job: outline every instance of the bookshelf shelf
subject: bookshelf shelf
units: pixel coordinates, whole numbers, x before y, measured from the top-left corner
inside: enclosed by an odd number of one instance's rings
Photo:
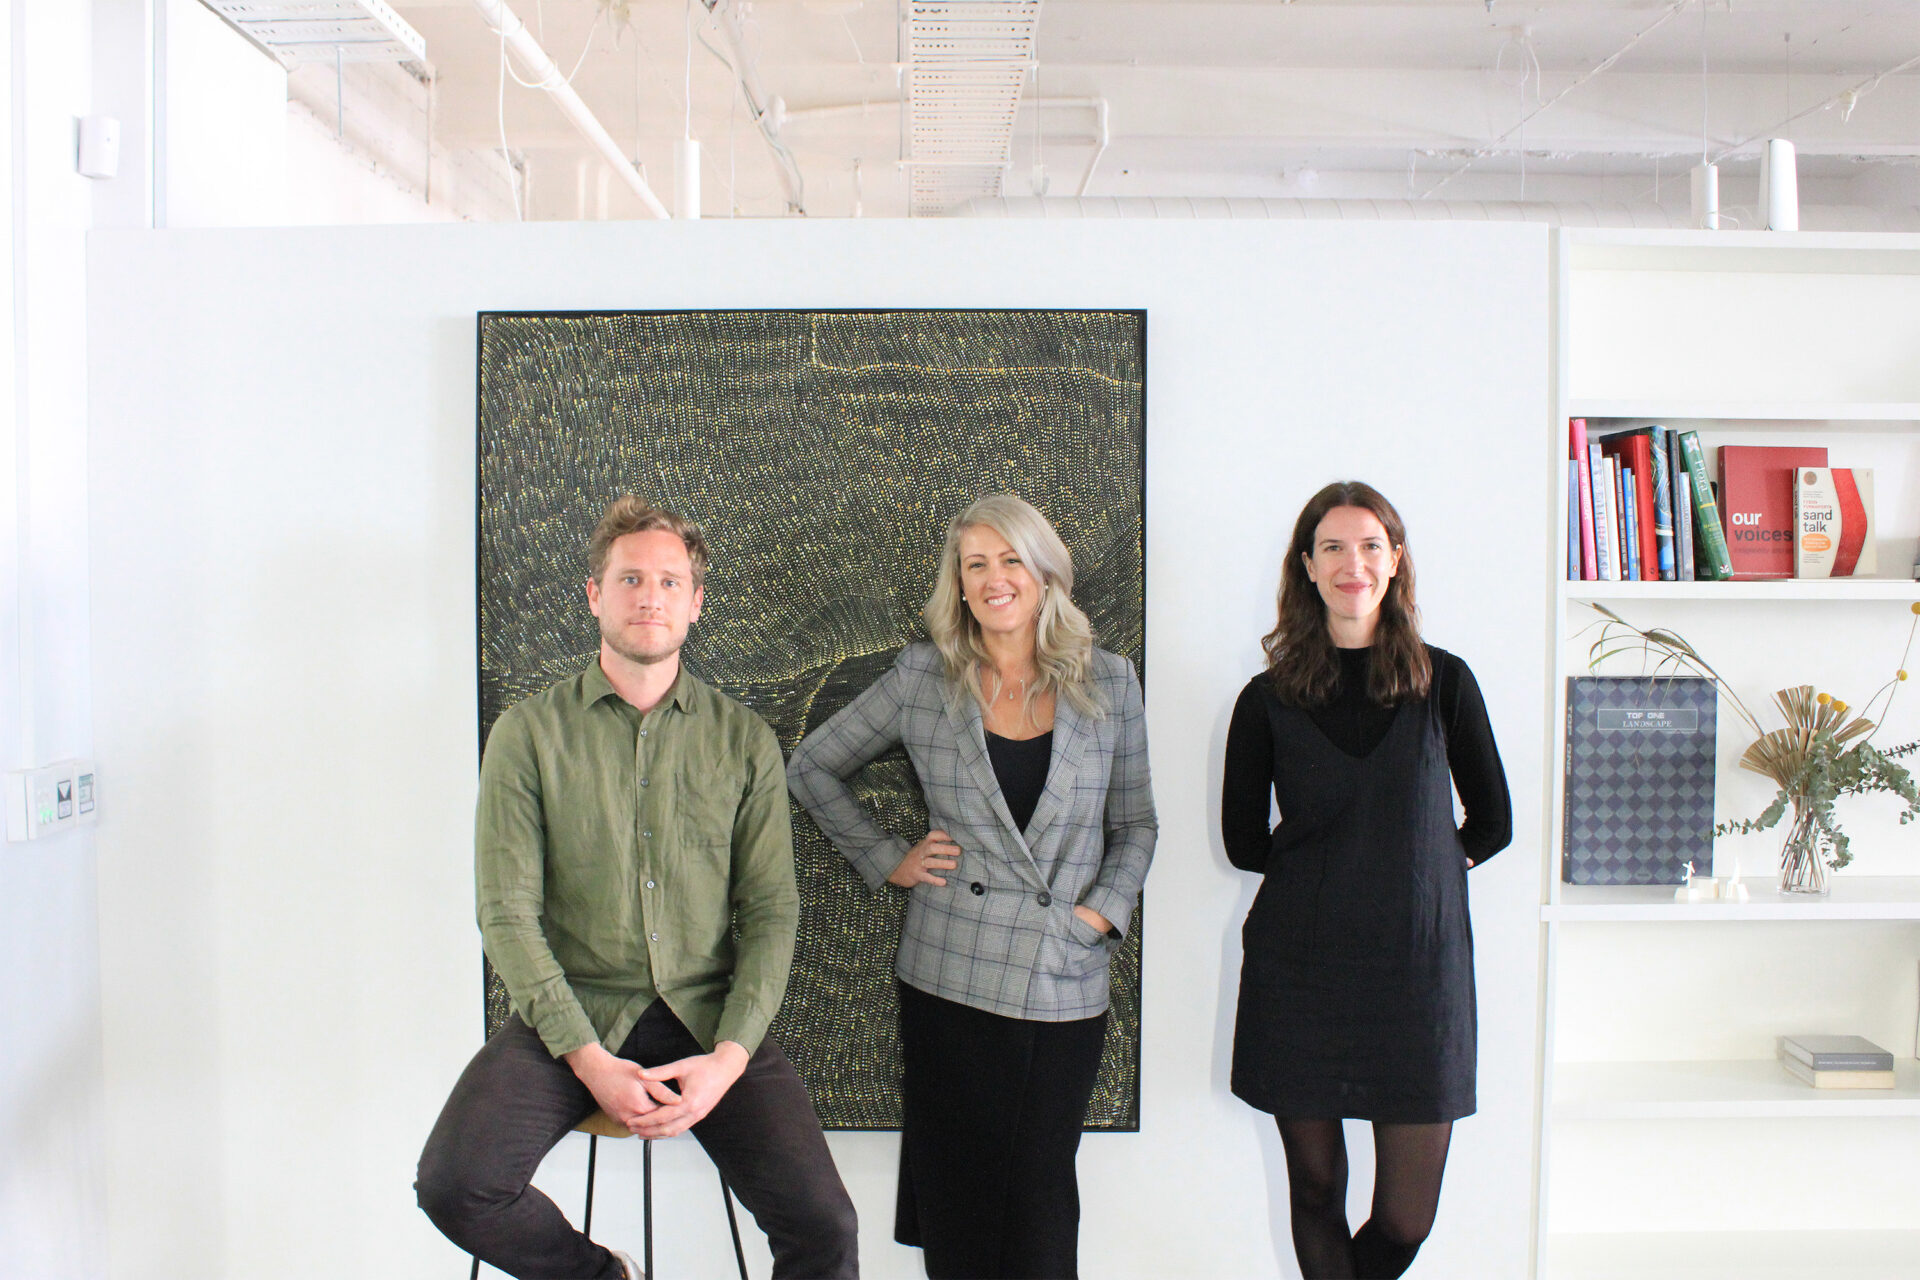
[[[1867,601],[1920,601],[1920,581],[1900,578],[1848,578],[1840,579],[1793,579],[1762,581],[1702,581],[1680,582],[1622,581],[1562,581],[1560,594],[1568,602],[1634,600]]]
[[[1736,1232],[1634,1232],[1549,1235],[1544,1243],[1545,1274],[1555,1280],[1615,1280],[1626,1275],[1641,1280],[1802,1280],[1817,1276],[1844,1276],[1846,1280],[1911,1280],[1920,1251],[1920,1230],[1809,1230]]]
[[[1776,1060],[1561,1063],[1555,1065],[1554,1119],[1560,1121],[1707,1119],[1920,1117],[1920,1068],[1911,1057],[1895,1059],[1896,1086],[1892,1089],[1818,1090],[1792,1079]]]
[[[1826,422],[1871,423],[1909,423],[1920,420],[1920,401],[1875,402],[1855,401],[1821,402],[1623,400],[1575,399],[1569,404],[1569,416],[1593,419],[1671,422],[1704,422],[1725,421],[1790,424],[1799,428],[1816,428]]]
[[[1822,899],[1780,894],[1759,877],[1747,880],[1751,901],[1744,903],[1676,903],[1672,886],[1622,886],[1558,885],[1559,901],[1542,907],[1542,922],[1698,922],[1920,920],[1920,877],[1836,875],[1831,893]]]

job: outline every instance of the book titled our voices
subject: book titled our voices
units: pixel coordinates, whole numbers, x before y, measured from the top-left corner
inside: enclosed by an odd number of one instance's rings
[[[1873,525],[1872,470],[1855,468],[1803,467],[1795,471],[1795,576],[1802,579],[1874,575],[1877,569]]]

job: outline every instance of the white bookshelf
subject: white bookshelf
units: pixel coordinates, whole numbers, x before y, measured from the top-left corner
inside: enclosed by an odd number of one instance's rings
[[[1750,901],[1676,903],[1671,886],[1573,886],[1560,881],[1565,678],[1586,673],[1598,602],[1640,625],[1676,629],[1712,660],[1764,719],[1773,688],[1809,682],[1858,704],[1890,672],[1920,587],[1908,574],[1920,537],[1920,236],[1565,230],[1556,235],[1554,490],[1551,714],[1541,906],[1543,1013],[1536,1274],[1544,1280],[1920,1275],[1919,1186],[1909,1177],[1920,1126],[1920,1066],[1901,1056],[1894,1090],[1817,1091],[1792,1080],[1770,1056],[1772,1034],[1813,1029],[1860,1032],[1901,1055],[1913,1052],[1920,953],[1920,827],[1898,827],[1886,806],[1841,802],[1856,858],[1825,899],[1783,896],[1774,888],[1779,832],[1716,841],[1716,873],[1738,858]],[[1567,419],[1586,417],[1590,438],[1653,423],[1698,432],[1712,470],[1719,443],[1827,444],[1833,465],[1874,467],[1879,574],[1859,581],[1565,582]],[[1790,1216],[1764,1207],[1800,1170],[1765,1137],[1797,1152],[1845,1149],[1850,1172],[1887,1191],[1847,1201],[1816,1197]],[[1719,718],[1716,817],[1754,817],[1772,786],[1736,768],[1747,730],[1724,704]],[[1678,1223],[1644,1194],[1651,1151],[1712,1188]],[[1890,725],[1899,741],[1920,735],[1920,697],[1908,690]],[[1564,1181],[1561,1227],[1553,1223],[1555,1177]],[[1642,669],[1614,659],[1600,674],[1632,674]]]

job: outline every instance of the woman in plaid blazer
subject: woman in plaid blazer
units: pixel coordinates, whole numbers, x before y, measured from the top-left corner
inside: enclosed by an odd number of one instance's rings
[[[933,642],[908,646],[885,675],[799,744],[788,769],[791,791],[873,889],[890,882],[910,895],[895,968],[900,992],[904,1122],[896,1239],[923,1248],[929,1277],[1075,1277],[1079,1207],[1074,1159],[1103,1044],[1110,958],[1129,925],[1156,840],[1141,690],[1130,662],[1093,646],[1088,619],[1071,601],[1072,565],[1064,544],[1039,511],[1012,495],[990,495],[971,505],[949,525],[939,575],[923,613]],[[896,746],[905,748],[926,797],[931,829],[912,842],[881,827],[860,805],[849,782],[864,765]]]

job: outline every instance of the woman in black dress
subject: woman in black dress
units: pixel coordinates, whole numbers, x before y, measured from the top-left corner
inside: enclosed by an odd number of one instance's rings
[[[1431,1229],[1454,1121],[1475,1111],[1476,1024],[1466,871],[1504,847],[1512,836],[1509,793],[1480,692],[1463,661],[1419,639],[1412,564],[1399,515],[1380,493],[1357,481],[1323,488],[1301,511],[1282,570],[1278,623],[1263,640],[1269,667],[1248,684],[1236,703],[1227,739],[1222,810],[1224,846],[1235,867],[1265,875],[1243,929],[1243,964],[1231,1077],[1234,1094],[1276,1117],[1287,1160],[1293,1242],[1307,1280],[1401,1276]],[[1371,1217],[1350,1235],[1346,1215],[1345,1118],[1372,1121],[1377,1165]],[[1269,828],[1270,796],[1277,800],[1282,821]],[[1456,827],[1455,788],[1467,815]]]

